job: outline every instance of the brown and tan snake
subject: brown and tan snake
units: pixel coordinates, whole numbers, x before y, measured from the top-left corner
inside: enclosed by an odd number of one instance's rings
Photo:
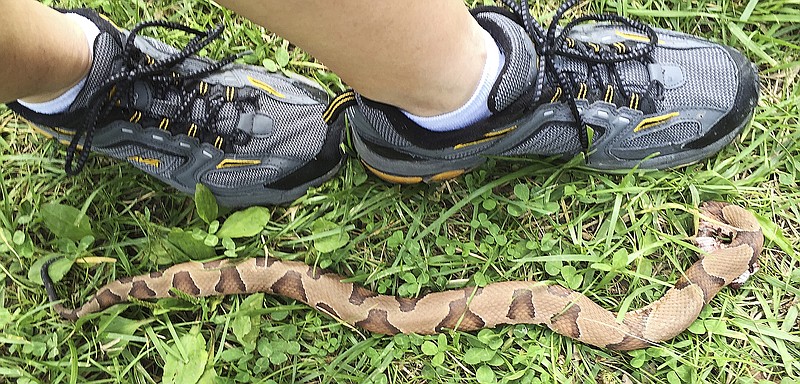
[[[87,303],[76,309],[68,309],[57,303],[53,307],[63,317],[72,320],[133,298],[151,299],[175,296],[173,288],[192,296],[204,296],[262,292],[295,299],[348,324],[381,334],[413,333],[428,334],[449,330],[468,331],[508,324],[543,324],[558,333],[591,345],[616,350],[629,350],[642,348],[670,339],[685,330],[698,316],[702,308],[727,284],[739,285],[757,269],[757,258],[763,246],[763,234],[754,216],[742,208],[725,203],[711,202],[700,206],[701,217],[694,242],[707,254],[691,266],[662,298],[640,309],[626,313],[620,323],[617,315],[601,307],[580,293],[555,285],[530,281],[498,282],[479,288],[473,287],[434,293],[411,299],[377,294],[355,284],[342,282],[343,276],[323,272],[305,264],[266,257],[250,258],[236,264],[224,261],[181,263],[160,272],[117,280],[102,287]],[[58,301],[45,265],[41,273],[50,301]]]

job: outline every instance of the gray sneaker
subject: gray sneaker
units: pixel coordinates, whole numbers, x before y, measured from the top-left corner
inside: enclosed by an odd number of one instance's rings
[[[504,0],[514,13],[498,8],[481,8],[473,11],[474,18],[495,38],[505,59],[505,64],[488,100],[489,109],[495,113],[490,118],[454,132],[436,133],[418,126],[396,108],[369,100],[351,91],[335,98],[325,116],[331,122],[345,107],[352,127],[352,142],[363,162],[374,173],[390,182],[409,183],[436,181],[454,177],[483,163],[487,156],[541,155],[570,157],[585,151],[588,166],[605,170],[634,168],[660,169],[680,166],[707,158],[729,143],[750,122],[758,97],[758,78],[754,66],[734,49],[684,34],[652,28],[638,22],[611,15],[595,15],[580,18],[562,28],[557,25],[563,14],[578,1],[568,1],[559,8],[549,29],[545,30],[530,16],[527,0],[520,4]]]
[[[218,62],[196,56],[197,52],[221,35],[221,27],[204,32],[167,22],[141,23],[129,32],[119,29],[90,10],[70,10],[95,22],[101,31],[94,44],[94,59],[86,85],[67,112],[54,115],[39,114],[13,102],[9,107],[37,126],[42,132],[67,144],[66,171],[73,175],[82,169],[91,150],[123,160],[186,193],[193,193],[197,182],[206,185],[216,196],[220,204],[233,207],[290,202],[334,175],[342,162],[340,125],[325,125],[322,116],[328,102],[327,94],[316,84],[300,76],[292,77],[267,72],[261,68],[230,63],[237,57],[230,57]],[[182,49],[178,50],[157,40],[139,35],[140,30],[150,27],[161,27],[181,30],[196,36]]]

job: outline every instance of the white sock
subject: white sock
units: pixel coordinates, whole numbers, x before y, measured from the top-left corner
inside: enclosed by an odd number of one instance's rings
[[[411,114],[405,111],[402,112],[410,119],[421,126],[432,131],[440,132],[456,130],[470,125],[488,117],[492,114],[488,107],[488,96],[499,75],[505,61],[495,41],[487,31],[483,31],[484,39],[487,51],[487,56],[481,78],[475,91],[469,100],[462,106],[454,111],[439,115],[428,117],[422,117]]]
[[[82,80],[59,96],[49,101],[38,103],[32,103],[16,100],[19,104],[35,112],[42,114],[55,114],[65,112],[75,100],[82,89],[86,82],[86,76]],[[71,18],[79,24],[85,34],[89,50],[89,54],[90,62],[93,57],[93,46],[96,38],[100,32],[97,26],[91,21],[80,15],[73,13],[66,13],[65,15]]]

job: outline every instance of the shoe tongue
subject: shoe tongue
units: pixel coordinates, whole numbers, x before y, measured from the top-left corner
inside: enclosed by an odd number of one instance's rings
[[[645,92],[648,88],[650,83],[653,78],[653,73],[648,66],[636,60],[632,60],[617,65],[617,69],[623,84],[629,91],[634,91],[640,93]]]
[[[510,19],[499,13],[493,12],[478,13],[475,17],[479,24],[491,34],[505,60],[504,64],[489,96],[488,105],[491,112],[498,112],[503,110],[514,102],[530,87],[535,83],[537,74],[536,62],[537,58],[533,44],[530,38],[522,27]]]
[[[138,110],[149,110],[154,100],[152,87],[143,81],[139,81],[134,84],[133,89],[131,93],[131,99],[129,102],[131,107]]]
[[[121,43],[118,36],[103,32],[96,37],[93,47],[93,59],[86,83],[69,110],[72,111],[80,110],[88,107],[94,94],[97,93],[103,82],[111,76],[115,68],[115,58],[119,56],[122,51]]]
[[[148,111],[148,114],[152,114],[156,116],[167,117],[174,116],[178,111],[180,107],[180,97],[173,91],[168,91],[161,95],[157,95],[152,83],[145,81],[136,81],[133,86],[129,101],[123,103],[132,108],[141,111]]]
[[[168,87],[162,89],[152,82],[145,80],[134,82],[128,100],[121,100],[124,106],[140,111],[145,111],[146,115],[156,118],[168,118],[175,121],[183,103],[180,89]],[[223,103],[217,112],[214,127],[217,132],[228,134],[233,134],[235,129],[240,123],[240,112],[230,103]],[[198,97],[184,112],[185,117],[195,122],[206,121],[208,117],[208,101]]]

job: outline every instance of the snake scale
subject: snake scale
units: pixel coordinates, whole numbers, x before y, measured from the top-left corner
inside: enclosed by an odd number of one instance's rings
[[[60,305],[46,268],[41,271],[49,299],[54,302],[53,308],[64,318],[72,320],[134,298],[143,300],[175,296],[174,288],[191,296],[202,296],[265,292],[298,300],[347,324],[381,334],[413,333],[430,334],[448,330],[468,331],[508,324],[541,324],[560,334],[588,344],[613,350],[629,350],[643,348],[672,338],[687,328],[698,316],[702,308],[726,285],[739,285],[757,269],[757,257],[763,245],[763,234],[754,216],[740,207],[724,203],[703,203],[695,242],[704,253],[661,298],[640,309],[627,312],[619,323],[616,314],[601,307],[582,294],[557,285],[531,281],[497,282],[485,286],[431,293],[416,299],[380,295],[355,284],[342,282],[343,277],[322,271],[305,264],[266,257],[251,258],[237,263],[222,261],[181,263],[159,272],[116,280],[100,288],[92,298],[76,310]]]

